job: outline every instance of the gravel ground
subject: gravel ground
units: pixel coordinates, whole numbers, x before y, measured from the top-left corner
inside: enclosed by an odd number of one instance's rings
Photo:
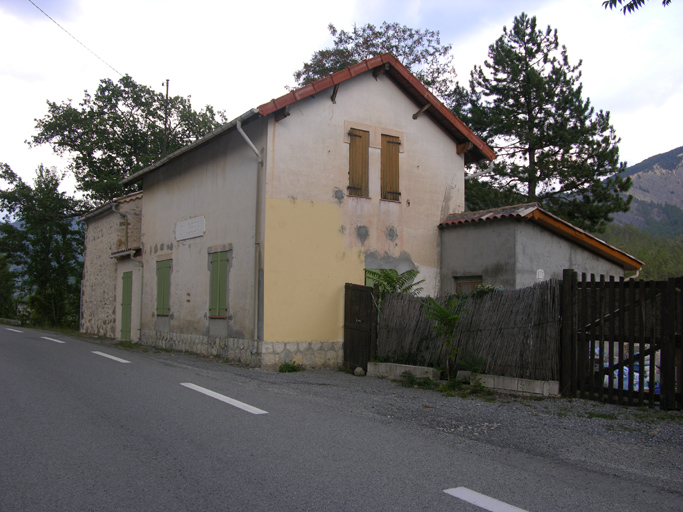
[[[223,372],[242,377],[252,386],[276,393],[327,406],[333,403],[335,408],[378,421],[390,422],[400,428],[418,429],[442,437],[445,441],[465,439],[494,447],[516,451],[554,461],[575,465],[587,470],[633,479],[683,496],[683,411],[662,411],[658,409],[619,406],[578,399],[528,397],[496,392],[466,396],[448,396],[437,390],[407,388],[387,379],[359,377],[335,370],[307,370],[295,373],[277,373],[226,364],[214,359],[185,354],[161,352],[149,349],[148,354],[168,364],[193,367],[211,372]]]

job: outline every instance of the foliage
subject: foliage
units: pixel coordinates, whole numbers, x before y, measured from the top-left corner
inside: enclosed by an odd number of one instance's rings
[[[602,3],[604,8],[614,9],[617,5],[624,6],[620,8],[624,15],[628,12],[629,13],[635,12],[639,8],[645,5],[645,0],[631,0],[624,4],[624,0],[607,0]],[[663,0],[661,5],[666,6],[671,4],[671,0]]]
[[[476,356],[470,352],[466,352],[464,356],[459,359],[458,364],[459,367],[466,371],[469,371],[475,373],[481,373],[485,363],[485,358],[481,356]]]
[[[631,225],[611,225],[601,237],[604,241],[625,251],[645,263],[638,277],[647,280],[662,280],[671,277],[683,276],[683,236],[668,238],[644,232]]]
[[[455,87],[455,75],[452,64],[451,45],[441,45],[439,31],[414,29],[395,23],[384,22],[379,28],[372,24],[367,24],[359,27],[354,24],[353,31],[338,30],[332,23],[327,27],[334,40],[333,47],[317,51],[312,56],[310,61],[305,63],[302,68],[294,73],[297,86],[301,86],[374,56],[384,53],[390,52],[426,86],[433,90],[437,95],[446,96]]]
[[[289,373],[303,371],[304,367],[301,365],[294,362],[284,362],[279,365],[278,371],[281,373]]]
[[[393,269],[365,269],[366,278],[366,282],[370,283],[377,286],[378,290],[377,304],[379,310],[387,293],[408,294],[414,296],[419,295],[423,289],[416,286],[424,282],[424,280],[413,282],[419,273],[416,269],[410,269],[399,274],[397,270]]]
[[[12,319],[16,317],[16,304],[14,296],[15,294],[15,280],[6,256],[4,254],[0,254],[0,318]]]
[[[461,313],[463,312],[462,307],[465,301],[460,297],[456,295],[451,295],[442,306],[435,298],[428,297],[420,303],[425,309],[427,318],[435,322],[433,327],[437,334],[444,339],[443,344],[443,348],[446,352],[447,374],[447,379],[450,380],[450,363],[455,361],[459,349],[454,345],[455,330],[460,318]]]
[[[30,311],[30,321],[37,325],[59,326],[64,325],[77,325],[78,320],[82,266],[83,231],[75,222],[74,217],[80,206],[78,201],[59,191],[61,176],[54,170],[40,166],[37,170],[33,185],[26,184],[7,164],[0,164],[0,178],[9,185],[0,192],[0,206],[6,214],[3,222],[0,226],[0,253],[4,253],[8,263],[15,266],[20,292],[19,299],[26,303]]]
[[[565,47],[560,47],[556,31],[537,29],[536,18],[522,13],[494,44],[489,47],[488,59],[483,66],[476,66],[471,74],[469,104],[465,118],[498,154],[489,183],[501,193],[493,200],[500,201],[500,194],[512,194],[526,202],[540,202],[543,207],[582,228],[593,231],[603,231],[610,219],[609,214],[629,209],[630,198],[622,195],[631,187],[631,181],[620,176],[626,165],[619,162],[618,139],[610,122],[609,112],[595,111],[588,100],[583,100],[580,69],[581,63],[570,65]]]
[[[130,76],[125,75],[117,82],[107,79],[102,80],[93,97],[85,90],[85,96],[78,106],[74,106],[71,100],[60,103],[48,101],[48,113],[44,118],[35,120],[38,133],[29,141],[30,145],[50,144],[56,154],[70,156],[70,167],[76,178],[79,188],[90,202],[106,202],[123,193],[120,180],[144,168],[216,129],[225,119],[223,112],[216,112],[210,105],[199,111],[193,110],[189,97],[169,97],[167,103],[165,95],[135,82]]]
[[[412,372],[408,371],[404,371],[399,378],[399,383],[404,387],[424,389],[439,389],[439,384],[428,377],[417,378]]]

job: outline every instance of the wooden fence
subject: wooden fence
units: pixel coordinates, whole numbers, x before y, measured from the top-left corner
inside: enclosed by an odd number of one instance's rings
[[[664,409],[683,409],[683,277],[660,282],[628,281],[583,276],[581,282],[574,271],[565,271],[563,281],[551,280],[526,289],[492,292],[477,298],[473,296],[461,305],[461,318],[455,332],[454,343],[459,350],[454,365],[481,359],[481,373],[537,380],[560,380],[561,394],[626,405],[659,405]],[[433,330],[434,321],[428,319],[419,299],[404,295],[388,295],[384,300],[378,328],[376,357],[380,360],[446,368],[444,341]]]
[[[456,357],[456,364],[478,359],[482,360],[482,373],[539,380],[559,380],[560,322],[560,282],[553,280],[525,289],[493,292],[480,297],[471,297],[461,305],[461,318],[455,333],[454,342],[459,351]],[[382,309],[377,342],[377,356],[381,360],[446,368],[446,356],[443,347],[444,339],[437,336],[433,329],[434,322],[427,317],[419,299],[404,295],[389,295],[385,299]],[[444,303],[446,298],[437,299]]]
[[[683,325],[683,277],[664,281],[627,281],[583,276],[579,281],[576,272],[566,270],[563,277],[562,342],[561,390],[565,396],[576,396],[626,405],[654,405],[658,402],[662,409],[683,409],[683,362],[681,357]]]

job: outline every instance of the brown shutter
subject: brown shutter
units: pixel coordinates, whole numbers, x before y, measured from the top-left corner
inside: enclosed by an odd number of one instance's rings
[[[399,137],[392,136],[383,134],[381,140],[381,199],[400,201],[399,176],[399,157],[400,141]]]
[[[369,132],[352,128],[349,132],[349,177],[348,196],[369,197],[369,192],[368,188],[369,178],[368,172],[369,166]]]

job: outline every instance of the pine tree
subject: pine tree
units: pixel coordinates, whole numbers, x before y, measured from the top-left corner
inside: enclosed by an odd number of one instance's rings
[[[494,44],[489,47],[488,60],[482,66],[475,66],[470,79],[470,102],[465,118],[497,153],[491,184],[501,190],[512,191],[525,201],[541,203],[543,207],[584,229],[600,232],[606,227],[612,213],[627,210],[631,200],[622,196],[631,186],[630,178],[624,179],[621,175],[626,165],[619,162],[618,139],[610,123],[609,112],[595,111],[588,99],[582,99],[580,63],[570,65],[565,46],[559,46],[557,32],[549,27],[544,31],[537,28],[536,18],[522,13]]]

